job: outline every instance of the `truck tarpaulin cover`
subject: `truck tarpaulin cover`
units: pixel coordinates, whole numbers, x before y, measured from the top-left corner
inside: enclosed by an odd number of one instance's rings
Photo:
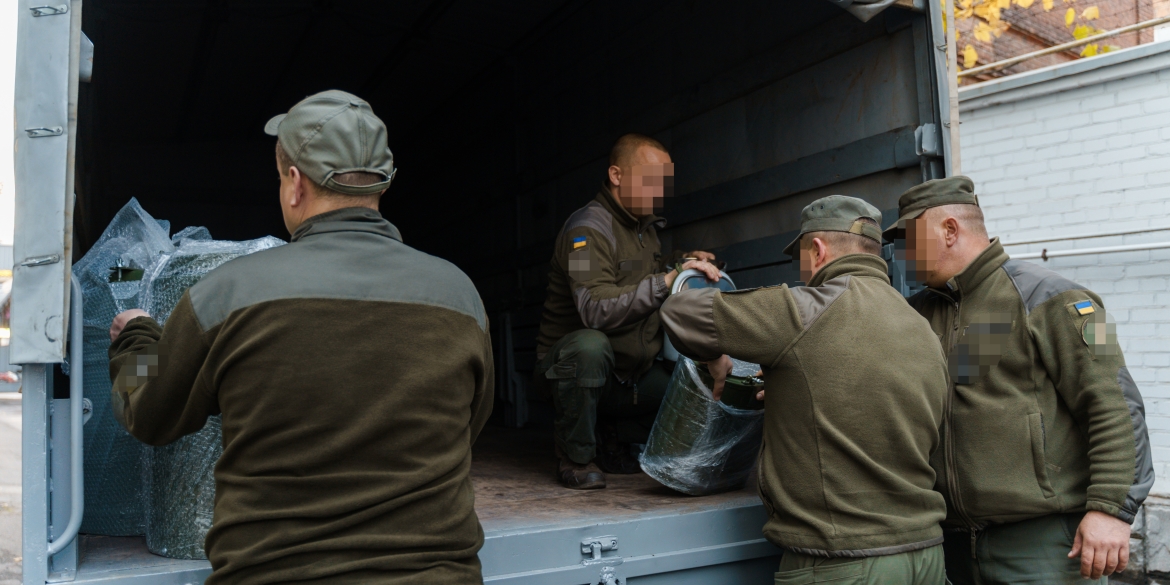
[[[140,444],[123,430],[110,411],[108,364],[109,324],[118,312],[131,308],[142,308],[163,324],[186,289],[213,269],[234,258],[284,244],[273,236],[244,242],[215,241],[205,228],[186,228],[170,239],[163,224],[154,220],[132,199],[116,216],[99,241],[74,268],[75,276],[82,279],[85,315],[85,394],[94,404],[93,415],[85,428],[86,499],[84,533],[120,535],[145,534],[150,551],[173,558],[203,559],[203,540],[211,524],[214,496],[213,469],[223,448],[219,416],[210,418],[202,430],[163,447],[154,448]]]
[[[680,355],[641,458],[641,467],[649,475],[667,487],[691,495],[704,495],[743,488],[754,466],[762,439],[763,411],[738,409],[713,399],[710,376],[689,359]],[[752,376],[760,367],[756,364],[734,360],[733,376]]]

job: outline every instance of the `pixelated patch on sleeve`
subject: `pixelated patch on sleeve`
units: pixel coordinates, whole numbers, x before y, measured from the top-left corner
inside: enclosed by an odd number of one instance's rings
[[[598,261],[592,257],[591,248],[585,247],[570,252],[568,259],[568,272],[571,279],[578,282],[585,282],[599,278],[602,274]]]
[[[1113,320],[1103,309],[1099,309],[1087,314],[1081,327],[1081,335],[1084,342],[1095,358],[1119,354],[1120,349],[1116,331],[1116,324]]]
[[[112,392],[130,394],[152,379],[158,376],[162,368],[166,366],[170,354],[163,343],[156,343],[131,356],[125,364],[120,369],[113,386]]]

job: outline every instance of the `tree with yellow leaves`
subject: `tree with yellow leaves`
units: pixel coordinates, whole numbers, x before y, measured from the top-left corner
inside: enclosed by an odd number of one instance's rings
[[[1014,7],[1027,10],[1036,4],[1035,0],[956,0],[955,15],[957,21],[972,19],[976,21],[971,31],[976,40],[986,43],[992,43],[1012,26],[1003,18],[1002,11]],[[1065,12],[1064,23],[1069,30],[1073,39],[1079,40],[1105,31],[1096,28],[1090,23],[1100,17],[1099,8],[1095,5],[1078,12],[1073,6],[1069,6]],[[968,69],[976,66],[980,58],[978,51],[972,44],[967,43],[960,52],[960,69]],[[1088,57],[1114,50],[1118,47],[1093,43],[1084,46],[1079,53],[1083,57]],[[1057,0],[1041,0],[1038,6],[1048,13],[1055,9]],[[1064,4],[1074,5],[1078,0],[1059,0]],[[961,32],[956,35],[961,38]]]

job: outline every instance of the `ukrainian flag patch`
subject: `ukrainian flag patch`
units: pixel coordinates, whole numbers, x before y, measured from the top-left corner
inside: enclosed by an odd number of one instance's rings
[[[577,250],[583,248],[587,245],[587,236],[579,236],[572,239],[572,249]]]
[[[1091,301],[1084,301],[1073,304],[1073,306],[1077,313],[1077,314],[1082,316],[1092,314],[1095,312],[1095,308],[1093,306]]]

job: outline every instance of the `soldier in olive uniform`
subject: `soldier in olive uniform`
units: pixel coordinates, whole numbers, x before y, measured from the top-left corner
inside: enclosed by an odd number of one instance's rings
[[[656,230],[664,226],[666,221],[655,214],[673,185],[673,164],[664,146],[652,137],[629,133],[618,140],[611,151],[607,180],[591,203],[571,214],[556,239],[538,340],[538,362],[533,374],[537,389],[551,398],[555,413],[555,448],[558,459],[557,478],[564,486],[575,489],[605,488],[605,473],[638,473],[637,460],[629,454],[628,443],[645,443],[670,375],[658,357],[663,344],[658,311],[680,270],[666,268]],[[692,252],[679,269],[700,269],[711,281],[719,279],[719,272],[709,261],[715,257],[707,252]],[[599,416],[604,418],[600,434],[596,429]],[[605,440],[599,446],[597,434]]]
[[[1036,264],[1010,259],[997,239],[989,240],[971,180],[962,176],[930,181],[909,190],[899,199],[900,219],[885,232],[904,252],[910,277],[928,286],[909,301],[930,323],[948,356],[949,390],[942,446],[932,461],[948,506],[945,547],[948,576],[955,584],[1081,583],[1123,570],[1128,562],[1130,527],[1154,480],[1142,398],[1126,366],[1111,319],[1107,319],[1101,298],[1086,288]]]
[[[759,465],[759,492],[769,515],[763,535],[785,550],[776,584],[832,583],[932,585],[944,584],[943,534],[939,524],[947,512],[928,458],[938,445],[947,385],[946,360],[929,326],[890,284],[881,251],[880,212],[860,199],[835,195],[815,201],[803,209],[801,235],[785,251],[798,258],[805,287],[780,286],[724,293],[710,288],[682,292],[665,301],[661,312],[664,326],[678,351],[692,359],[729,361],[725,355],[761,364],[766,388],[764,442]],[[729,368],[711,368],[717,374]]]
[[[384,124],[360,97],[334,90],[312,95],[267,123],[266,132],[277,137],[274,165],[280,176],[279,200],[291,243],[226,262],[185,292],[163,326],[139,309],[119,314],[111,326],[110,367],[113,383],[112,405],[116,418],[135,438],[153,445],[165,445],[202,428],[210,415],[222,414],[223,453],[216,465],[214,517],[204,545],[213,570],[207,585],[322,584],[473,585],[484,581],[477,553],[484,543],[470,477],[471,449],[490,414],[493,402],[493,362],[486,316],[474,284],[455,265],[405,246],[397,229],[378,212],[378,202],[396,174]]]

